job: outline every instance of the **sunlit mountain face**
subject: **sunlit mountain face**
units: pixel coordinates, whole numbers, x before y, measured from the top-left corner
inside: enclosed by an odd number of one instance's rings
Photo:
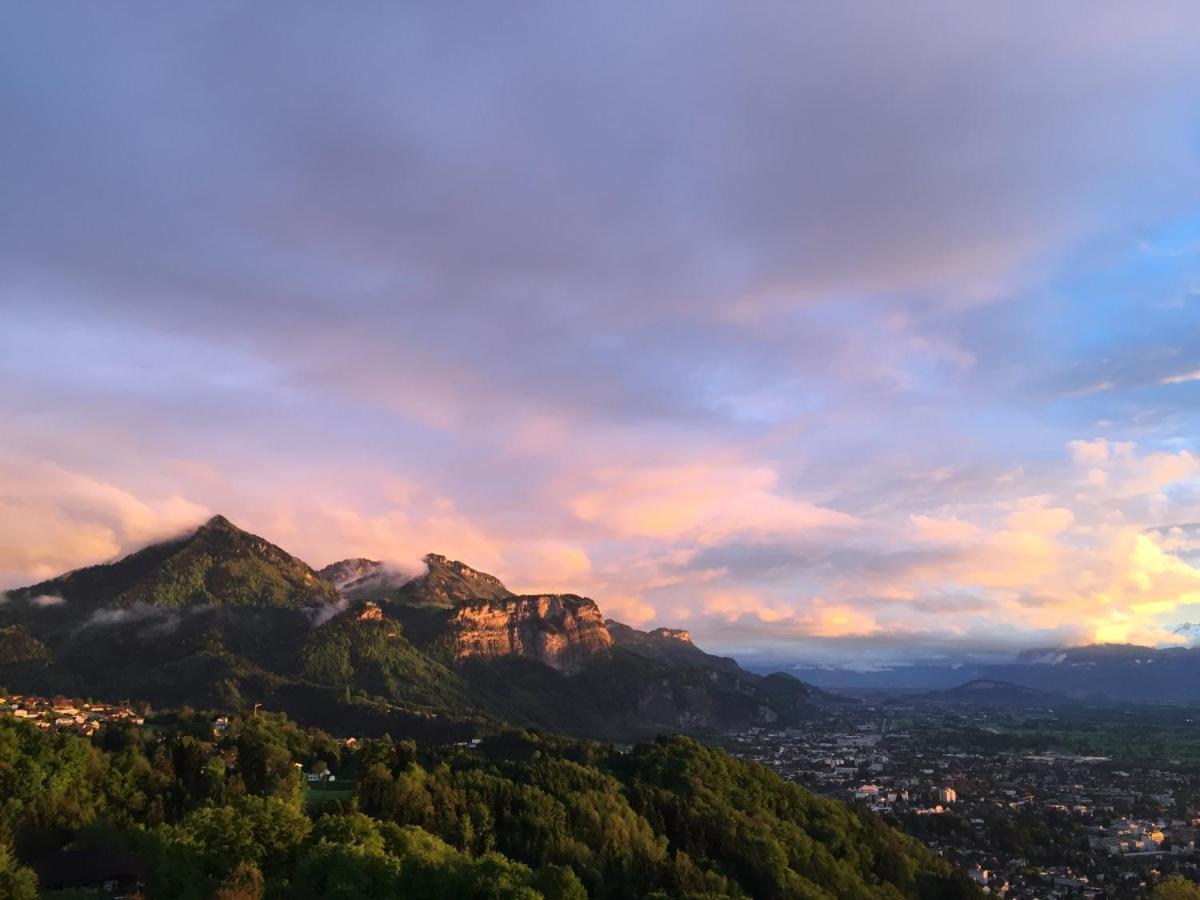
[[[0,422],[0,587],[29,585],[189,531],[218,511],[307,561],[372,560],[411,576],[432,549],[495,574],[516,593],[576,592],[638,629],[686,628],[702,648],[743,662],[868,671],[903,665],[999,665],[1024,649],[1125,642],[1163,648],[1194,643],[1200,614],[1200,246],[1200,8],[1059,3],[1023,14],[956,4],[843,9],[689,3],[620,7],[383,9],[353,17],[331,7],[224,7],[12,7],[0,13]]]

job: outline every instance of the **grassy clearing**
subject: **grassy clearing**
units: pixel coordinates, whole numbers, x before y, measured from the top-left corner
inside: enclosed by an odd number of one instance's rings
[[[356,790],[356,782],[338,782],[332,784],[321,782],[308,784],[305,800],[307,805],[317,805],[335,802],[346,802],[354,798]]]

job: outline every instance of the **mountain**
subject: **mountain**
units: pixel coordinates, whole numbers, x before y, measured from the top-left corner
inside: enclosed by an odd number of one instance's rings
[[[704,652],[692,642],[690,633],[685,630],[664,628],[658,628],[647,633],[609,618],[605,623],[614,643],[634,654],[653,661],[674,666],[685,665],[705,667],[730,672],[738,670],[738,665],[732,658],[715,656]]]
[[[1128,644],[1100,644],[1063,648],[1042,648],[1025,651],[1014,663],[986,667],[984,674],[1036,689],[1052,691],[1079,699],[1105,699],[1118,702],[1193,703],[1200,702],[1200,648],[1154,648]]]
[[[495,577],[478,571],[461,562],[433,553],[424,556],[425,571],[417,575],[403,572],[380,561],[363,558],[349,558],[329,565],[320,570],[319,576],[334,585],[343,595],[352,599],[384,600],[409,606],[424,606],[448,609],[470,600],[496,600],[512,596],[511,592]]]
[[[823,695],[791,677],[780,683],[741,670],[735,662],[703,653],[685,633],[662,629],[646,633],[604,619],[595,601],[572,594],[516,595],[494,576],[432,553],[426,557],[427,572],[396,591],[383,591],[377,600],[388,615],[399,621],[414,644],[455,671],[490,712],[508,721],[580,734],[612,736],[647,735],[662,730],[697,730],[718,727],[792,721],[814,715]],[[477,590],[485,596],[469,598]]]
[[[339,614],[351,611],[351,602],[304,562],[217,515],[190,534],[146,548],[113,563],[89,567],[10,593],[0,609],[0,627],[21,628],[19,636],[0,637],[0,683],[14,689],[79,696],[144,699],[157,705],[238,708],[257,703],[289,711],[303,721],[417,732],[451,701],[455,715],[447,727],[484,718],[447,671],[422,665],[429,660],[397,636],[396,647],[382,656],[367,629],[347,629]],[[350,678],[311,678],[320,651],[313,648],[329,635],[330,643],[345,644],[352,664]],[[315,668],[327,677],[333,668]]]
[[[339,590],[343,590],[353,583],[363,579],[372,579],[379,580],[388,574],[387,569],[381,561],[358,557],[342,560],[326,566],[317,572],[318,576],[331,584]]]
[[[610,739],[651,735],[659,731],[791,722],[814,715],[828,696],[787,675],[758,676],[694,646],[687,633],[663,628],[647,633],[604,619],[594,600],[572,594],[517,595],[493,576],[434,553],[425,557],[426,571],[412,578],[366,557],[343,560],[317,571],[283,550],[217,516],[189,535],[154,545],[115,562],[83,569],[15,591],[0,606],[0,684],[18,690],[150,700],[156,704],[243,708],[255,703],[285,711],[302,722],[345,730],[387,730],[394,734],[462,734],[497,721]]]
[[[333,585],[343,597],[351,599],[366,599],[397,598],[404,587],[414,580],[414,576],[380,561],[363,558],[351,558],[334,563],[319,570],[318,575]]]
[[[256,606],[291,609],[315,608],[338,601],[337,590],[306,564],[258,536],[240,530],[222,516],[215,516],[188,536],[148,547],[115,563],[79,569],[50,580],[8,592],[10,603],[78,617],[77,607],[127,609],[136,607],[179,608],[205,605]]]
[[[0,625],[18,626],[47,649],[38,671],[42,682],[65,691],[107,690],[129,694],[140,692],[190,698],[190,703],[221,696],[226,681],[271,683],[296,669],[294,649],[317,622],[332,615],[343,601],[336,590],[306,564],[262,538],[239,529],[218,515],[187,536],[148,547],[113,563],[85,568],[7,594],[7,602],[0,607]]]
[[[427,572],[404,583],[396,592],[395,600],[411,605],[422,605],[449,608],[468,601],[489,600],[503,600],[514,596],[495,576],[480,572],[461,562],[431,553],[424,557]]]
[[[942,665],[925,664],[892,667],[862,672],[802,665],[786,666],[786,670],[808,682],[830,690],[864,696],[946,691],[972,680],[1005,682],[1081,703],[1137,703],[1200,704],[1200,647],[1157,648],[1128,644],[1096,644],[1071,647],[1049,647],[1029,649],[1007,662]]]
[[[606,654],[613,643],[594,600],[569,594],[517,596],[495,577],[435,553],[424,557],[426,571],[417,577],[400,576],[380,563],[364,559],[344,560],[321,569],[321,575],[339,586],[340,594],[350,600],[370,600],[395,617],[415,643],[449,665],[467,658],[486,659],[515,656],[534,660],[558,671],[577,671],[597,656]]]
[[[927,702],[957,704],[977,706],[1017,707],[1047,707],[1063,703],[1067,698],[1010,682],[987,679],[975,679],[948,690],[935,691],[911,698],[907,702]]]
[[[402,623],[413,642],[452,667],[470,684],[473,696],[485,699],[487,708],[507,720],[581,734],[624,735],[794,721],[814,715],[827,696],[788,676],[769,679],[743,671],[735,662],[708,654],[693,645],[687,633],[666,629],[644,632],[604,619],[595,601],[572,594],[516,595],[497,578],[445,557],[430,553],[425,575],[379,598],[384,609]],[[465,599],[472,591],[483,591],[486,597]]]

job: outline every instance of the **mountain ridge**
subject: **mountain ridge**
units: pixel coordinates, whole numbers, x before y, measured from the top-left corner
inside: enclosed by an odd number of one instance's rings
[[[188,535],[149,546],[111,563],[90,567],[9,592],[13,600],[0,606],[0,682],[14,688],[141,697],[154,702],[200,706],[267,704],[315,725],[374,715],[396,734],[417,722],[474,728],[498,721],[605,738],[647,736],[662,731],[793,721],[814,714],[821,693],[794,679],[757,676],[695,647],[686,632],[661,628],[649,633],[605,621],[595,601],[571,593],[516,595],[494,576],[438,554],[427,554],[425,572],[409,578],[370,558],[353,557],[316,570],[281,548],[217,515]]]
[[[977,706],[1045,706],[1066,701],[1065,697],[1011,682],[987,678],[976,678],[949,689],[929,692],[910,698],[911,701],[941,703],[953,703]]]

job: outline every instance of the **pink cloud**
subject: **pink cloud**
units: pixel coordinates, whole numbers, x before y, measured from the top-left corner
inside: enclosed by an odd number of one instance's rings
[[[0,575],[14,584],[45,579],[79,566],[107,561],[146,544],[179,533],[205,519],[208,509],[174,493],[142,498],[113,483],[50,463],[0,461]]]
[[[739,535],[750,538],[803,533],[819,529],[845,529],[856,525],[855,517],[805,500],[791,498],[779,492],[778,473],[766,467],[710,464],[695,464],[676,467],[655,467],[636,469],[602,469],[585,478],[591,486],[576,493],[569,507],[580,520],[617,535],[664,540],[685,540],[710,545]]]
[[[916,514],[910,517],[918,539],[935,543],[953,544],[969,544],[979,539],[984,531],[976,524],[956,518],[939,518]]]

